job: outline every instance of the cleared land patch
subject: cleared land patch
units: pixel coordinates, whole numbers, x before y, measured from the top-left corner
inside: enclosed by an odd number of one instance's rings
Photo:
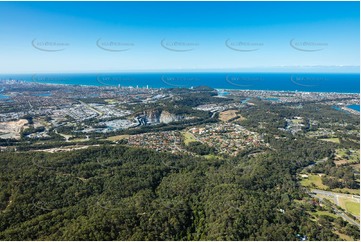
[[[348,149],[343,148],[345,149],[336,149],[335,159],[334,162],[336,165],[340,165],[350,163],[359,163],[360,159],[360,150]]]
[[[197,140],[194,136],[194,135],[188,132],[183,132],[182,134],[184,138],[184,142],[186,146],[187,145],[191,142],[196,142]]]
[[[312,213],[310,213],[316,216],[320,216],[325,215],[335,218],[337,218],[337,215],[334,214],[328,211],[317,211]]]
[[[319,139],[323,141],[331,142],[339,144],[340,142],[339,138],[327,138],[323,139]]]
[[[304,174],[302,175],[306,175],[309,177],[302,177],[300,182],[302,186],[312,188],[323,190],[328,190],[333,192],[349,194],[355,194],[360,195],[360,190],[356,189],[342,188],[329,189],[329,187],[323,184],[322,181],[322,176],[321,176],[314,174]]]
[[[340,238],[346,241],[354,241],[354,239],[347,235],[343,234],[338,231],[335,231],[336,234],[339,235]]]
[[[1,122],[0,125],[0,138],[9,139],[20,139],[20,133],[23,129],[26,124],[28,124],[28,121],[25,119],[21,119],[17,121]]]
[[[306,178],[302,178],[301,183],[302,186],[309,187],[316,187],[323,190],[329,188],[323,184],[321,176],[318,175],[308,174],[308,177]]]
[[[116,141],[129,138],[130,135],[119,135],[115,136],[111,136],[106,139],[107,140],[112,141]]]
[[[238,114],[237,115],[238,110],[226,110],[228,111],[224,111],[219,114],[219,120],[224,121],[222,122],[227,122],[231,120],[237,118],[235,117],[240,117],[236,120],[239,121],[245,120],[244,119],[244,117],[243,117]]]
[[[341,197],[338,198],[340,205],[340,207],[344,208],[346,211],[354,215],[359,217],[360,215],[360,203],[355,201],[357,200],[356,199]]]

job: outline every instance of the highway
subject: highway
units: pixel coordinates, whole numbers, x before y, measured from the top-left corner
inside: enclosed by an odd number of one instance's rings
[[[360,196],[348,194],[338,193],[327,191],[315,189],[311,189],[310,194],[313,197],[317,196],[314,194],[324,195],[329,197],[334,200],[335,204],[339,206],[339,203],[338,198],[340,197],[351,198],[359,201],[360,203]],[[351,218],[342,211],[337,208],[336,206],[332,206],[333,211],[338,215],[342,217],[342,218],[350,223],[359,227],[360,229],[360,223]],[[322,202],[323,198],[319,197],[318,197]]]
[[[315,189],[311,189],[311,192],[318,194],[329,196],[329,197],[334,199],[335,203],[339,206],[339,203],[338,198],[341,197],[354,199],[358,202],[360,202],[360,196],[356,195],[340,193],[333,192],[321,190]]]

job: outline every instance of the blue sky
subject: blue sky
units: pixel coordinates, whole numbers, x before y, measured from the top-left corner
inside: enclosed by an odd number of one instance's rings
[[[310,66],[331,71],[345,69],[338,66],[359,66],[360,50],[359,2],[0,2],[0,73],[90,72],[143,71],[190,71],[207,70],[212,71],[233,70],[237,71],[248,70],[258,71],[265,70],[296,70]]]

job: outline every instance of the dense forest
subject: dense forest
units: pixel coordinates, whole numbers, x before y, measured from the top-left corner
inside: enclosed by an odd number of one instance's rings
[[[301,161],[322,158],[330,152],[328,148],[314,147],[315,151],[305,152],[306,146],[298,143],[297,152],[293,157],[281,152],[268,153],[250,157],[245,154],[232,159],[206,159],[198,157],[160,153],[145,149],[106,145],[87,149],[53,154],[41,152],[0,152],[0,240],[297,240],[304,236],[311,240],[339,240],[331,228],[312,221],[308,212],[315,208],[313,204],[299,202],[309,197],[297,186],[296,171],[307,164]]]
[[[336,216],[320,215],[315,219],[314,214],[328,209],[319,204],[299,182],[299,173],[303,170],[325,174],[321,181],[330,188],[359,188],[359,178],[350,166],[336,166],[334,160],[336,149],[345,148],[359,149],[358,136],[347,130],[355,130],[359,125],[358,117],[339,112],[326,105],[304,103],[301,109],[288,104],[272,104],[257,98],[252,99],[253,105],[245,105],[234,118],[227,121],[239,124],[251,131],[258,133],[269,146],[243,149],[236,156],[218,155],[215,148],[197,141],[181,145],[188,153],[176,154],[158,152],[148,149],[127,146],[127,140],[112,141],[99,139],[119,134],[126,135],[173,130],[183,130],[187,127],[219,122],[218,115],[192,108],[202,104],[213,103],[221,105],[234,102],[231,98],[215,98],[215,92],[203,87],[200,93],[190,93],[185,89],[171,90],[184,96],[167,101],[148,104],[135,104],[132,110],[135,114],[145,109],[161,109],[177,114],[193,116],[194,118],[170,123],[127,129],[104,134],[92,134],[87,141],[76,141],[80,134],[74,132],[73,127],[57,127],[57,132],[74,135],[67,143],[55,130],[50,130],[48,140],[33,140],[25,136],[34,132],[42,131],[44,127],[31,127],[22,131],[22,140],[0,139],[0,145],[6,147],[17,147],[0,152],[0,240],[292,240],[340,240],[340,232],[358,241],[360,234],[358,228]],[[336,133],[340,139],[339,143],[327,142],[305,135],[319,128],[329,128],[337,124]],[[304,117],[302,130],[298,134],[279,130],[287,125],[286,119],[297,116]],[[54,153],[35,151],[43,148],[87,146],[87,149]],[[97,124],[97,120],[87,120],[85,124]],[[33,117],[25,117],[30,123]],[[326,162],[316,164],[320,159]]]

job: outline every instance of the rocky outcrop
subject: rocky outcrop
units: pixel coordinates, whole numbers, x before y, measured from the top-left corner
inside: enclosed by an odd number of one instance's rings
[[[161,110],[155,110],[151,109],[153,110],[147,110],[142,113],[144,114],[140,116],[145,119],[147,124],[150,124],[169,123],[177,121],[184,119],[184,117],[180,115],[176,115],[171,113],[167,111]]]
[[[160,116],[160,123],[168,123],[178,121],[183,119],[185,117],[177,115],[170,113],[167,111],[162,111],[161,115]]]
[[[161,110],[147,110],[143,112],[143,115],[146,119],[148,124],[149,123],[160,123]]]

